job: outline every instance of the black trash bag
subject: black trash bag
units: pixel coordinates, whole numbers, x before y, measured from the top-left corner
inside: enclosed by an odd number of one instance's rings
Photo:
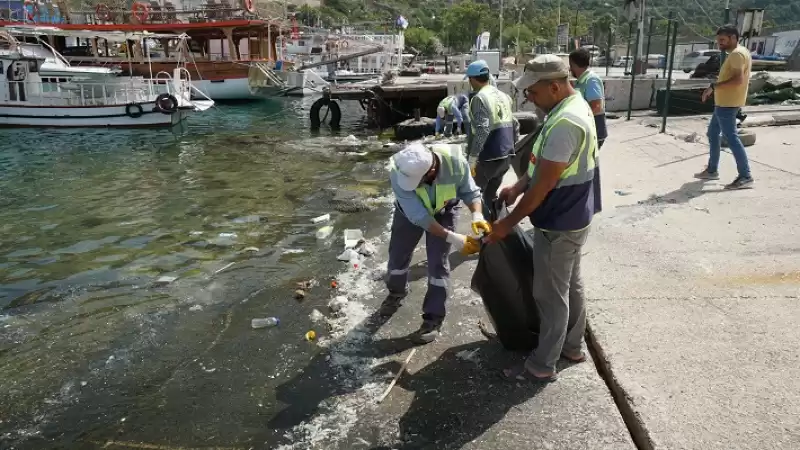
[[[498,338],[506,349],[514,351],[532,351],[538,343],[539,315],[532,295],[533,279],[533,240],[519,226],[515,226],[506,238],[499,243],[482,245],[477,267],[471,281],[471,289],[481,296],[485,308],[491,320]],[[492,222],[509,214],[505,206],[496,202],[490,209]]]

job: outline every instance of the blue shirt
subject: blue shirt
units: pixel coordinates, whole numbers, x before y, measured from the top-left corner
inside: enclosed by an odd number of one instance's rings
[[[597,78],[590,78],[586,83],[586,87],[584,93],[584,97],[587,102],[604,99],[603,88],[602,82]]]

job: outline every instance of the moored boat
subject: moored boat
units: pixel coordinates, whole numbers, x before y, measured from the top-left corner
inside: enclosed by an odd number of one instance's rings
[[[8,43],[10,51],[0,54],[0,66],[4,72],[0,79],[0,126],[11,127],[168,127],[176,125],[193,113],[207,110],[215,103],[210,100],[199,101],[190,99],[192,90],[202,93],[192,86],[190,73],[183,67],[177,67],[170,73],[159,73],[155,78],[129,77],[125,79],[116,79],[109,82],[85,80],[47,82],[42,80],[39,72],[46,58],[25,54],[16,40],[6,32],[0,32],[0,39]],[[140,40],[141,36],[126,34],[122,36],[106,34],[101,38],[110,39]],[[176,39],[180,36],[161,35],[165,38]]]

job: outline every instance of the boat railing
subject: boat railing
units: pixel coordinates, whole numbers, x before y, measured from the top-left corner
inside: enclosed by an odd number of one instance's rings
[[[96,81],[67,81],[45,82],[39,80],[7,81],[8,85],[7,89],[0,89],[0,103],[7,104],[32,105],[45,107],[50,106],[108,106],[150,102],[163,93],[174,95],[172,83],[156,79],[132,79],[108,82]]]

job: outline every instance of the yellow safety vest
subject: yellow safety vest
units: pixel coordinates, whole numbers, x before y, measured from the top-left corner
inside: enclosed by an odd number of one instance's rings
[[[478,96],[485,106],[486,105],[491,113],[490,120],[490,132],[496,129],[504,127],[513,126],[513,116],[512,105],[510,97],[492,85],[486,85],[470,100],[469,117],[473,133],[476,132],[475,123],[472,112],[472,103]]]
[[[444,108],[447,114],[451,114],[451,109],[454,102],[455,98],[454,96],[447,96],[439,103],[438,107],[440,107]]]
[[[460,163],[459,158],[464,159],[459,145],[440,144],[432,146],[431,150],[438,156],[441,162],[440,168],[440,172],[433,184],[434,190],[435,202],[431,201],[426,188],[422,187],[417,188],[415,192],[431,215],[443,209],[447,203],[457,198],[457,183],[463,175],[462,170],[463,165]],[[443,183],[440,181],[448,181]]]
[[[535,141],[531,154],[528,172],[529,177],[533,179],[535,166],[545,142],[553,128],[562,121],[568,121],[587,131],[580,146],[579,154],[567,167],[562,173],[556,188],[567,185],[580,183],[591,174],[593,174],[596,164],[597,140],[596,128],[592,111],[587,102],[585,102],[579,93],[565,99],[555,110],[549,113],[547,119],[543,125],[542,131]]]

